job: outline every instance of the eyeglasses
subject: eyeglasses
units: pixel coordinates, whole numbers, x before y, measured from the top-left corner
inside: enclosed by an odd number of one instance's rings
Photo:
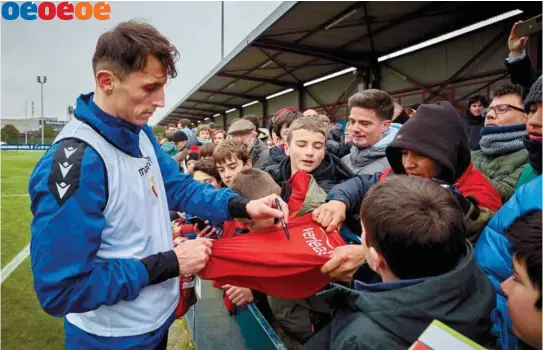
[[[483,117],[487,118],[486,117],[489,112],[493,110],[496,114],[496,115],[500,114],[504,114],[510,110],[511,109],[521,112],[525,115],[525,110],[521,108],[508,104],[501,104],[492,107],[488,107],[484,109],[483,110]]]

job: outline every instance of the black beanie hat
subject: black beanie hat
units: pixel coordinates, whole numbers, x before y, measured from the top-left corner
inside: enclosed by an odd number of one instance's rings
[[[174,133],[172,140],[175,144],[176,143],[184,141],[187,141],[188,139],[187,135],[182,131],[178,131]]]
[[[534,83],[525,99],[525,107],[526,113],[529,113],[530,105],[538,103],[542,103],[542,76],[540,76]]]

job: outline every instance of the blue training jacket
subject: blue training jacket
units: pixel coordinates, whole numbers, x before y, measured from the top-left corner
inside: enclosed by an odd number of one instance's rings
[[[56,143],[45,154],[36,165],[29,182],[29,192],[31,200],[31,210],[34,216],[31,225],[31,264],[34,277],[34,288],[42,308],[51,315],[61,317],[69,313],[80,313],[97,309],[102,305],[113,305],[122,300],[133,300],[137,298],[141,290],[149,284],[149,277],[145,266],[139,260],[123,259],[97,259],[95,255],[101,243],[101,232],[107,223],[102,212],[107,202],[108,188],[116,185],[107,183],[105,166],[101,158],[92,147],[87,147],[79,160],[79,179],[77,188],[62,205],[58,203],[50,187],[49,179],[52,172],[53,159],[58,147]],[[218,221],[233,220],[228,211],[228,202],[237,195],[229,189],[215,190],[210,184],[201,184],[193,180],[191,176],[180,172],[178,164],[162,150],[156,141],[149,126],[138,127],[104,113],[92,100],[93,93],[79,96],[74,116],[99,131],[113,146],[134,157],[141,156],[139,148],[139,131],[146,132],[154,146],[165,186],[169,208]],[[169,324],[150,334],[144,334],[140,340],[135,339],[134,343],[147,344],[148,337],[157,338],[157,333],[166,331]],[[71,336],[82,332],[70,332]]]
[[[492,283],[497,293],[497,308],[492,314],[493,328],[493,333],[498,336],[502,349],[518,349],[518,341],[512,330],[512,323],[506,306],[507,298],[499,285],[513,274],[511,245],[504,232],[517,218],[534,209],[542,209],[542,175],[520,187],[514,194],[492,218],[481,235],[476,245],[475,253],[477,262]]]

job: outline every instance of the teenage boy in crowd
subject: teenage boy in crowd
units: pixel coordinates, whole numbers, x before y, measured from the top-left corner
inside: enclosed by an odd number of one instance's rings
[[[331,289],[318,294],[327,299],[333,310],[333,321],[308,341],[304,349],[406,349],[414,342],[433,320],[438,319],[471,339],[481,342],[485,340],[490,327],[490,314],[495,304],[492,286],[486,277],[477,267],[474,257],[472,245],[466,239],[466,228],[463,214],[454,196],[435,182],[414,177],[394,176],[379,183],[370,189],[362,202],[361,215],[363,248],[367,262],[356,271],[350,289],[334,283]]]
[[[485,119],[483,115],[483,109],[488,106],[488,102],[485,96],[481,95],[477,95],[470,98],[468,102],[468,108],[465,114],[460,117],[465,132],[468,139],[468,143],[470,150],[479,150],[480,146],[481,134],[480,135],[481,130],[484,126]]]
[[[501,284],[501,288],[507,298],[507,311],[511,318],[513,332],[522,342],[536,349],[542,349],[542,282],[542,210],[533,210],[516,219],[506,232],[507,237],[511,243],[511,250],[513,254],[513,275]]]

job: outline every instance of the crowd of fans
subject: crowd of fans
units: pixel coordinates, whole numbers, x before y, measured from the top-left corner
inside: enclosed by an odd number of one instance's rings
[[[189,120],[181,119],[178,125],[170,125],[159,141],[162,149],[177,161],[181,169],[199,181],[218,188],[228,187],[248,198],[278,193],[287,202],[297,188],[303,187],[302,205],[291,216],[312,213],[313,219],[329,232],[337,229],[347,244],[336,249],[322,270],[335,281],[311,298],[288,300],[267,296],[258,291],[231,285],[215,285],[225,291],[225,302],[230,313],[254,301],[289,348],[326,349],[404,349],[410,346],[433,320],[437,319],[484,346],[493,349],[541,348],[541,321],[542,99],[542,80],[534,76],[525,48],[526,42],[515,36],[515,26],[509,40],[510,54],[506,62],[512,82],[495,87],[490,96],[474,96],[469,99],[467,111],[462,115],[447,101],[404,107],[398,104],[384,91],[372,89],[356,93],[348,101],[348,123],[344,130],[327,116],[314,110],[299,111],[289,106],[277,111],[266,128],[261,127],[261,119],[252,115],[236,120],[225,130],[216,130],[214,122],[191,129]],[[217,223],[206,221],[205,230],[190,223],[190,213],[172,213],[174,238],[188,239],[197,235],[220,239],[244,234],[274,224],[248,220]]]

